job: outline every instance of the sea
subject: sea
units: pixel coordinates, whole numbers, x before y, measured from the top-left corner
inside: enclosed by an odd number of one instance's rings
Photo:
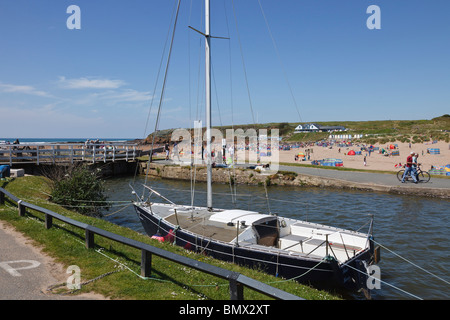
[[[135,140],[135,138],[96,138],[98,137],[91,138],[0,138],[0,144],[8,142],[12,144],[17,139],[19,140],[20,144],[38,144],[61,143],[79,143],[77,142],[84,143],[87,139],[91,140],[95,140],[113,142],[130,142]]]

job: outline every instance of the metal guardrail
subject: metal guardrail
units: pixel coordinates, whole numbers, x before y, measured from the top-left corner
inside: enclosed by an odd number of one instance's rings
[[[238,273],[215,266],[157,248],[145,243],[124,237],[72,219],[44,208],[23,201],[2,188],[0,188],[0,204],[4,204],[6,195],[12,201],[17,203],[19,215],[24,217],[28,208],[45,214],[45,229],[51,229],[53,222],[53,218],[85,230],[85,244],[86,248],[90,249],[95,247],[94,235],[98,235],[134,248],[141,250],[141,276],[145,277],[149,277],[151,273],[152,254],[157,256],[174,262],[218,277],[229,281],[229,291],[231,300],[243,300],[244,296],[243,292],[244,286],[266,295],[270,297],[282,300],[304,300],[304,299]]]
[[[38,165],[41,163],[72,163],[81,161],[94,163],[99,162],[114,162],[120,160],[130,161],[135,159],[137,155],[137,144],[123,143],[88,144],[80,143],[52,144],[0,144],[0,164],[8,165],[27,163],[34,163]]]

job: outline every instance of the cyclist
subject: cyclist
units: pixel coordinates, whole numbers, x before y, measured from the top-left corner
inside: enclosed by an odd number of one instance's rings
[[[409,156],[407,158],[405,167],[405,171],[403,175],[401,183],[402,181],[402,183],[406,182],[404,180],[407,175],[410,174],[413,179],[414,183],[418,183],[416,176],[416,171],[413,167],[413,157],[415,154],[415,152],[411,152]]]

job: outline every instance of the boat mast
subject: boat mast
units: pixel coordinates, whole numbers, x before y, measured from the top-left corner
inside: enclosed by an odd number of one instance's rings
[[[211,64],[210,29],[210,0],[205,0],[205,74],[206,104],[206,130],[207,148],[206,146],[207,155],[206,159],[207,163],[207,206],[210,211],[212,208],[212,169],[211,146]]]

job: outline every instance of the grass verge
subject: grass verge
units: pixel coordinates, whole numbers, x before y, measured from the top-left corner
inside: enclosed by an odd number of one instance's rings
[[[77,264],[81,271],[81,283],[100,277],[100,279],[88,283],[75,293],[97,292],[111,299],[132,300],[229,300],[228,281],[215,277],[155,256],[152,260],[152,277],[145,279],[139,276],[141,251],[98,236],[95,237],[96,249],[86,249],[84,245],[84,231],[55,219],[51,229],[46,230],[44,226],[44,214],[27,209],[26,217],[19,217],[16,205],[6,198],[5,204],[0,206],[0,219],[5,221],[30,238],[47,254],[66,267]],[[341,298],[325,291],[320,291],[293,281],[287,281],[267,275],[260,271],[246,268],[194,253],[168,243],[160,243],[130,229],[116,225],[102,219],[84,216],[68,210],[47,201],[48,186],[44,177],[27,176],[22,178],[0,181],[0,186],[21,199],[93,226],[185,256],[241,273],[252,278],[309,300],[336,300]],[[269,298],[245,287],[244,298],[250,300],[261,300]]]

